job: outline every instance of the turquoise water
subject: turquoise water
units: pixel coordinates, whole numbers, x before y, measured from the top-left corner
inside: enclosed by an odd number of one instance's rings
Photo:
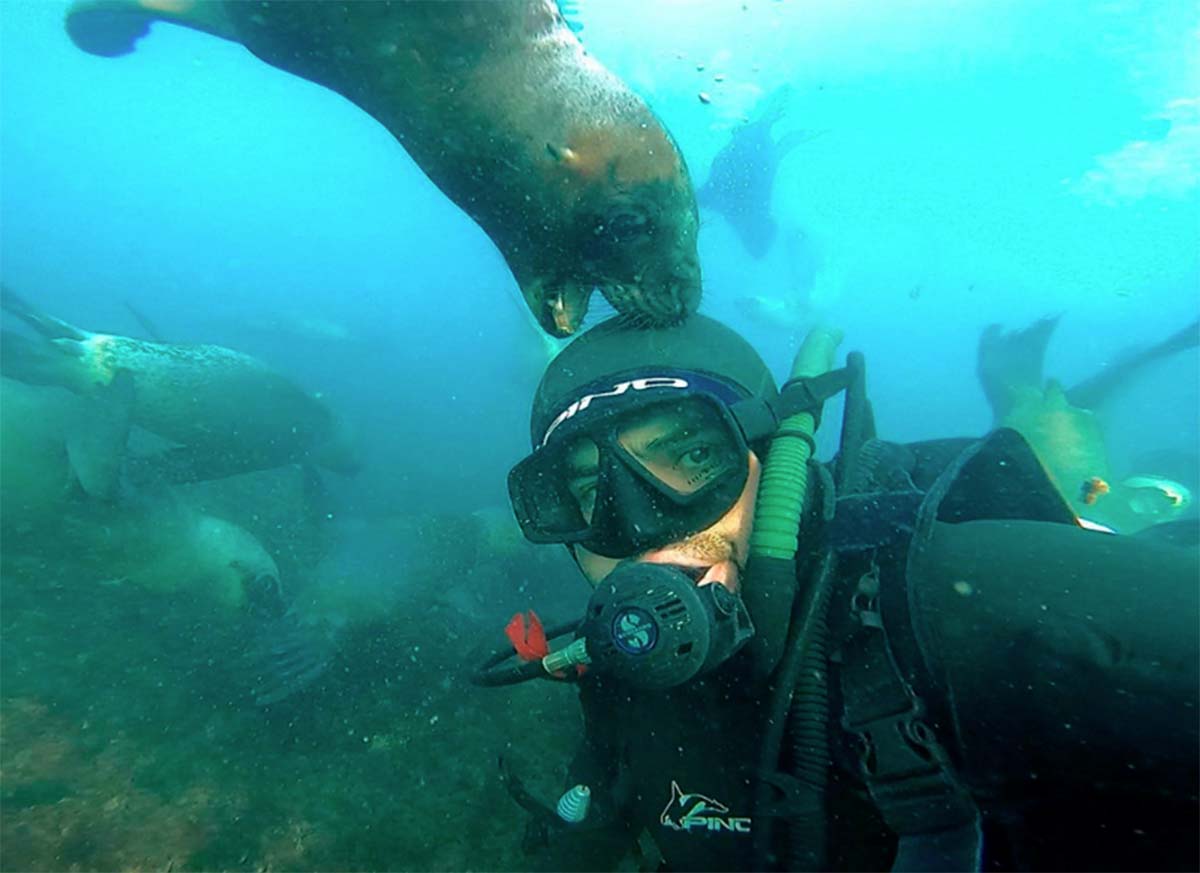
[[[163,23],[127,58],[99,59],[76,50],[61,28],[66,3],[10,1],[0,5],[0,278],[44,310],[91,329],[138,335],[133,306],[174,342],[215,342],[261,357],[329,406],[359,434],[365,467],[356,478],[327,477],[317,495],[281,474],[183,491],[139,518],[175,519],[180,506],[235,521],[265,544],[287,587],[339,628],[340,655],[313,690],[266,713],[239,699],[237,653],[255,627],[192,588],[138,585],[127,565],[168,561],[127,526],[97,546],[103,520],[27,521],[10,501],[2,503],[2,858],[4,869],[369,869],[519,868],[522,817],[496,782],[495,755],[507,749],[534,782],[553,792],[579,726],[569,691],[541,686],[510,692],[468,690],[457,676],[471,649],[532,603],[569,615],[587,593],[565,555],[523,545],[504,513],[504,474],[527,448],[528,404],[546,355],[504,262],[481,230],[437,190],[379,124],[340,96],[264,65],[238,46]],[[1061,312],[1046,371],[1069,385],[1184,326],[1200,312],[1200,19],[1194,2],[915,2],[663,2],[580,0],[574,13],[587,49],[645,99],[676,138],[698,185],[731,135],[781,85],[792,91],[780,129],[812,132],[780,165],[768,203],[780,232],[763,259],[752,258],[719,213],[702,210],[703,310],[751,337],[779,375],[797,338],[818,319],[845,329],[845,348],[865,351],[880,432],[897,441],[983,433],[991,418],[973,370],[979,331],[994,321],[1012,328]],[[1194,350],[1153,365],[1103,412],[1113,467],[1132,472],[1145,456],[1176,458],[1173,475],[1195,489],[1200,373]],[[829,455],[838,416],[830,414],[821,447]]]

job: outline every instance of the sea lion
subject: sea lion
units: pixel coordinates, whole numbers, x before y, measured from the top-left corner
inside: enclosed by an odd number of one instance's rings
[[[1014,428],[1026,438],[1065,499],[1082,519],[1116,532],[1132,534],[1152,525],[1177,519],[1190,507],[1191,493],[1186,486],[1158,474],[1131,475],[1116,481],[1105,441],[1105,430],[1097,411],[1114,392],[1148,364],[1179,352],[1195,348],[1200,341],[1200,325],[1192,324],[1168,338],[1119,361],[1100,374],[1070,388],[1042,376],[1046,347],[1059,321],[1058,317],[1040,319],[1022,330],[1006,332],[998,325],[989,325],[980,336],[976,371],[993,412],[993,426]]]
[[[765,99],[755,118],[737,127],[713,159],[707,180],[695,193],[699,205],[722,215],[730,225],[748,253],[757,260],[765,257],[777,236],[778,226],[771,209],[774,185],[780,164],[796,147],[815,138],[820,133],[799,128],[774,136],[773,129],[786,115],[787,103],[791,96],[791,86],[783,85]]]
[[[216,604],[241,608],[254,594],[279,594],[279,571],[273,559],[253,536],[235,524],[192,510],[173,498],[149,497],[116,503],[89,500],[77,486],[84,452],[71,450],[81,432],[106,430],[97,419],[98,403],[55,387],[35,386],[0,377],[0,400],[5,412],[0,418],[0,524],[7,554],[51,554],[81,563],[108,580],[125,580],[137,586],[155,590],[191,588],[204,589]],[[100,454],[100,440],[92,440],[89,455]],[[118,456],[125,448],[115,443],[107,449]]]
[[[109,428],[98,414],[108,408],[59,388],[33,386],[0,377],[0,493],[0,528],[7,549],[13,534],[57,525],[65,506],[81,491],[109,500],[127,435],[127,427],[121,420]],[[98,431],[111,432],[111,449],[89,450],[99,444]]]
[[[357,462],[336,418],[325,405],[261,361],[222,346],[161,343],[86,331],[36,310],[6,289],[0,289],[0,307],[33,326],[40,340],[6,331],[0,349],[0,367],[6,377],[34,385],[54,385],[102,402],[110,409],[128,408],[127,424],[133,424],[174,444],[155,456],[154,471],[170,483],[198,481],[307,461],[342,474],[356,472]]]
[[[504,256],[538,322],[553,336],[568,336],[580,326],[592,291],[598,286],[617,310],[654,324],[677,322],[696,307],[701,292],[696,205],[687,169],[676,144],[644,102],[586,52],[551,0],[320,3],[277,0],[251,3],[214,0],[78,0],[67,13],[66,29],[80,49],[109,57],[130,52],[154,19],[174,22],[241,43],[265,62],[334,90],[372,115],[394,135],[432,181],[485,230]]]
[[[292,611],[295,591],[284,585],[276,558],[256,535],[238,523],[206,510],[202,504],[215,504],[212,492],[202,495],[172,488],[126,495],[124,500],[95,492],[99,471],[116,469],[125,449],[120,417],[109,426],[109,404],[56,387],[36,386],[0,377],[0,527],[5,561],[30,563],[43,573],[79,586],[126,589],[171,600],[170,615],[208,623],[204,632],[233,634],[218,650],[243,679],[243,692],[260,704],[276,702],[303,688],[325,669],[333,655],[332,641],[318,628],[300,623]],[[230,479],[210,485],[225,489]],[[225,625],[215,629],[210,619]]]

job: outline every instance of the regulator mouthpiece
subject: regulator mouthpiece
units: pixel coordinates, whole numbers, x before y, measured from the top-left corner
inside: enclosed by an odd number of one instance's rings
[[[595,589],[581,629],[593,667],[633,685],[649,689],[674,687],[711,670],[732,656],[755,633],[743,600],[720,583],[699,586],[680,568],[660,564],[632,563],[617,568]]]

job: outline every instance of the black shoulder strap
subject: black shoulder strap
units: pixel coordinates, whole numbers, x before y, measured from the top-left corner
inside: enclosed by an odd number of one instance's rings
[[[886,628],[907,622],[907,615],[892,616],[894,604],[903,598],[902,563],[885,550],[891,570],[883,571],[873,552],[861,576],[849,593],[851,628],[841,648],[841,667],[838,672],[843,705],[842,726],[857,742],[859,773],[886,824],[899,838],[899,850],[892,870],[979,870],[981,862],[982,836],[979,811],[965,785],[959,780],[945,747],[938,741],[928,707],[908,678],[919,666],[899,661]],[[891,595],[899,587],[899,599]]]
[[[918,646],[908,606],[906,564],[911,545],[925,536],[934,520],[955,523],[980,518],[1021,518],[1073,524],[1074,513],[1050,480],[1026,441],[1013,431],[1001,429],[978,441],[954,447],[927,491],[913,482],[903,448],[870,440],[862,445],[850,487],[839,496],[829,538],[847,567],[855,568],[839,596],[850,599],[834,609],[846,618],[846,629],[841,637],[839,681],[843,707],[842,726],[856,742],[860,775],[886,824],[901,839],[893,870],[979,870],[982,844],[979,810],[939,737],[954,736],[942,690],[931,674]]]
[[[953,523],[979,518],[1033,518],[1071,524],[1075,517],[1025,441],[1012,430],[1000,430],[958,452],[925,492],[903,473],[904,463],[873,442],[865,444],[858,492],[840,497],[831,533],[833,544],[859,575],[843,595],[851,600],[841,611],[848,616],[848,629],[843,638],[839,673],[844,729],[856,740],[860,773],[883,820],[901,838],[893,870],[978,870],[981,864],[982,842],[979,808],[955,771],[951,756],[939,738],[954,735],[943,695],[920,652],[908,607],[906,564],[914,537],[919,541],[935,519]]]

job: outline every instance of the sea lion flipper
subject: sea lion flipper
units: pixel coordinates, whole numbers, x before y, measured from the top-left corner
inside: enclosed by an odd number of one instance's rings
[[[219,0],[116,0],[77,0],[68,10],[65,20],[66,31],[77,47],[91,54],[104,57],[116,57],[134,52],[138,40],[147,35],[152,22],[162,20],[199,30],[226,39],[237,41],[236,33],[228,21]]]
[[[1200,322],[1193,322],[1186,327],[1168,337],[1164,340],[1121,359],[1096,375],[1066,390],[1067,398],[1073,405],[1088,409],[1096,409],[1146,366],[1159,360],[1200,345]]]
[[[77,390],[80,385],[80,342],[68,339],[55,339],[48,342],[32,338],[24,334],[5,330],[0,333],[0,371],[4,376],[29,385],[52,385]]]
[[[977,375],[993,412],[995,426],[1003,423],[1012,410],[1019,396],[1025,395],[1032,389],[1040,392],[1043,388],[1043,369],[1046,347],[1060,317],[1056,316],[1038,320],[1028,327],[1017,331],[1006,332],[997,324],[990,325],[981,333],[977,354]]]
[[[286,699],[309,685],[326,671],[337,653],[337,641],[325,626],[302,624],[290,611],[277,619],[264,621],[245,654],[246,673],[252,682],[250,693],[256,706],[268,706]]]
[[[156,343],[165,344],[169,341],[155,323],[143,312],[127,300],[124,303],[126,308],[130,313],[149,339]]]
[[[73,476],[85,493],[98,500],[111,501],[117,497],[131,422],[133,403],[134,383],[132,375],[127,372],[120,372],[111,383],[101,389],[99,395],[87,403],[86,412],[76,424],[66,441],[67,454]]]
[[[20,319],[40,334],[49,339],[68,338],[74,340],[85,340],[89,334],[70,324],[41,312],[15,293],[8,285],[0,284],[0,308]]]

